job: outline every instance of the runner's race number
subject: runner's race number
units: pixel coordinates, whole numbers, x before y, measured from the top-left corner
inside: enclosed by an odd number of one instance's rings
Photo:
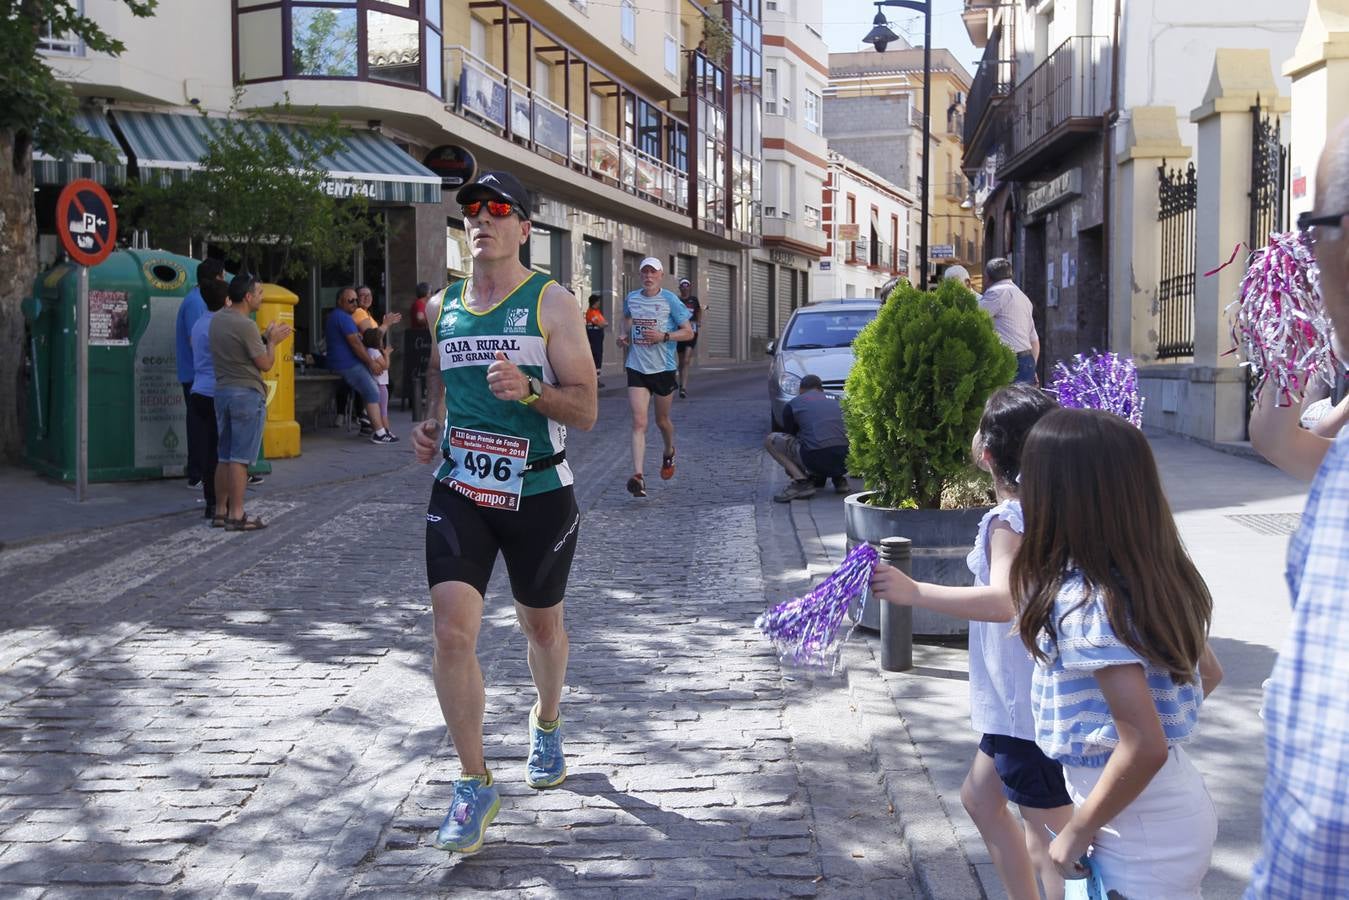
[[[511,459],[504,457],[496,457],[494,462],[492,456],[486,453],[469,453],[464,454],[464,467],[468,473],[476,477],[485,478],[489,476],[499,482],[508,482],[512,475]]]
[[[442,481],[482,507],[514,511],[519,509],[530,444],[526,438],[454,427],[449,427],[448,450],[452,468]]]

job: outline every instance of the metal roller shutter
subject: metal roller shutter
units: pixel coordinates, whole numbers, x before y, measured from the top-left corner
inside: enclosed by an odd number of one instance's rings
[[[722,263],[708,262],[708,295],[704,302],[709,306],[704,313],[704,324],[700,332],[700,346],[708,356],[727,358],[732,356],[731,316],[734,299],[733,289],[735,274],[734,267]]]
[[[691,282],[693,278],[693,258],[683,254],[676,255],[675,266],[675,273],[676,282],[681,279],[689,279]]]
[[[778,290],[776,296],[776,316],[774,324],[774,338],[780,338],[783,329],[792,311],[796,305],[797,272],[789,268],[781,268],[779,272]]]
[[[751,263],[750,325],[751,354],[756,355],[763,352],[771,333],[770,311],[772,307],[772,268],[769,264],[755,261]]]

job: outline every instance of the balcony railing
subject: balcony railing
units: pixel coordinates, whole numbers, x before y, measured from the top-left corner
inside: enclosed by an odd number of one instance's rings
[[[1005,102],[1009,114],[1010,148],[1005,169],[1011,170],[1024,166],[1044,151],[1050,149],[1059,136],[1096,129],[1109,104],[1110,66],[1109,39],[1101,36],[1077,36],[1068,39],[1020,83]]]
[[[868,263],[870,267],[888,270],[893,269],[893,261],[892,246],[889,242],[877,241],[870,245]]]
[[[683,214],[688,213],[689,175],[576,115],[500,71],[461,46],[451,46],[444,53],[445,96],[452,111],[489,130],[520,143],[541,156],[583,172],[600,181],[615,185],[637,196]]]
[[[1010,53],[1002,54],[1002,26],[997,26],[988,40],[969,92],[963,125],[963,142],[967,148],[972,146],[982,123],[996,102],[1011,93],[1015,74],[1015,66]]]

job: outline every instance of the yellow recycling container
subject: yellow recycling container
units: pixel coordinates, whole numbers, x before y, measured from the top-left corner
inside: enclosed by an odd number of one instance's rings
[[[267,459],[289,458],[301,455],[300,425],[294,420],[295,397],[294,363],[293,359],[294,339],[293,334],[274,348],[274,364],[271,370],[263,374],[267,395],[267,415],[263,435],[263,451]],[[263,330],[273,321],[281,321],[294,328],[294,309],[299,300],[298,295],[279,285],[264,282],[262,303],[256,315],[257,326]]]

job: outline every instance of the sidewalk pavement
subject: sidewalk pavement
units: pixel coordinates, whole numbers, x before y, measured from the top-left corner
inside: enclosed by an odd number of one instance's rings
[[[183,477],[136,481],[91,483],[84,503],[75,502],[74,484],[50,480],[23,466],[4,465],[0,467],[0,494],[6,498],[5,510],[0,513],[0,545],[12,545],[169,516],[204,516],[201,488],[189,489]],[[374,445],[355,428],[324,427],[302,433],[301,457],[271,460],[272,470],[262,485],[249,488],[245,504],[260,498],[382,474],[414,463],[408,436],[412,424],[410,412],[397,409],[395,403],[390,410],[391,426],[404,440],[394,445]]]
[[[1218,811],[1219,835],[1204,892],[1209,897],[1239,897],[1258,851],[1264,767],[1263,727],[1258,715],[1262,681],[1269,675],[1290,616],[1283,576],[1284,552],[1305,500],[1306,486],[1257,459],[1226,453],[1169,435],[1149,435],[1184,542],[1210,587],[1216,605],[1210,640],[1225,669],[1225,681],[1206,704],[1198,734],[1187,747],[1205,779]],[[906,825],[905,837],[919,878],[925,886],[948,885],[939,895],[1006,897],[980,836],[959,802],[959,790],[978,740],[968,725],[968,662],[965,647],[915,645],[915,669],[902,673],[880,672],[878,636],[859,629],[850,640],[861,647],[845,653],[850,689],[864,718],[872,719],[870,730],[890,794]],[[790,513],[814,582],[834,569],[847,551],[842,498],[821,490],[812,500],[792,502]],[[923,805],[935,792],[940,806]]]
[[[5,512],[0,513],[0,546],[11,546],[99,528],[119,526],[166,516],[202,516],[204,511],[200,489],[188,490],[184,478],[175,478],[90,484],[88,497],[82,504],[75,501],[73,483],[55,482],[22,465],[0,465],[0,494],[6,498]],[[379,475],[414,463],[408,438],[414,420],[397,399],[391,401],[391,426],[404,441],[396,445],[375,446],[353,428],[324,427],[302,433],[301,456],[291,459],[270,460],[273,469],[261,486],[249,488],[248,498],[270,496]],[[697,379],[716,374],[763,368],[763,361],[699,360],[692,371],[690,397],[697,399]],[[617,396],[627,391],[622,362],[610,355],[601,374],[601,396]]]

